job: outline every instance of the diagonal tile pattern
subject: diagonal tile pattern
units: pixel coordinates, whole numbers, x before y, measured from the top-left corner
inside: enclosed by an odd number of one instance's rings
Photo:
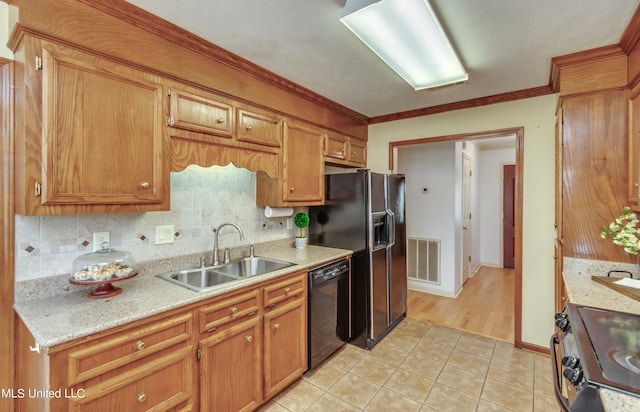
[[[348,345],[344,346],[327,360],[261,408],[261,412],[286,411],[354,411],[479,412],[502,411],[544,412],[559,410],[554,398],[549,356],[518,349],[507,343],[410,318],[406,318],[371,351]]]

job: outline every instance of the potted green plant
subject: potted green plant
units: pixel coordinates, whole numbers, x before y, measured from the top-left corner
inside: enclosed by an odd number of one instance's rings
[[[307,246],[308,240],[307,236],[304,235],[303,229],[309,225],[310,220],[308,214],[303,212],[299,212],[294,217],[294,224],[300,229],[299,236],[295,236],[295,248],[304,248]]]

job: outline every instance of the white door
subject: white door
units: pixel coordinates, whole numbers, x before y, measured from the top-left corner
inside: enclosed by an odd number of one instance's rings
[[[471,265],[471,209],[471,177],[472,173],[471,168],[471,160],[467,155],[463,154],[463,158],[462,165],[463,169],[462,178],[462,260],[462,281],[463,283],[467,281],[470,275]]]

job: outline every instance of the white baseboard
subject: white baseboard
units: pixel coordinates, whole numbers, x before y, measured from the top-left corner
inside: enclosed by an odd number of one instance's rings
[[[456,298],[461,291],[455,292],[444,289],[437,285],[428,284],[423,282],[413,281],[415,280],[408,279],[408,289],[421,292],[428,293],[440,296],[451,298]]]

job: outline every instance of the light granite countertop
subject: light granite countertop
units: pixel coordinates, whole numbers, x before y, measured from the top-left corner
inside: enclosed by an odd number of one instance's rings
[[[626,270],[633,273],[635,279],[637,276],[638,265],[622,264],[613,262],[597,261],[569,258],[564,257],[564,263],[563,278],[566,292],[570,302],[578,304],[631,313],[640,314],[640,302],[592,280],[590,276],[605,276],[609,270]],[[613,390],[601,389],[600,393],[605,411],[626,412],[640,411],[640,397],[625,395]]]
[[[198,254],[180,258],[174,258],[138,264],[139,276],[115,284],[124,291],[119,295],[104,299],[89,299],[86,294],[96,286],[76,286],[68,283],[69,276],[57,276],[29,281],[17,282],[16,287],[16,301],[13,307],[42,349],[47,348],[173,309],[181,307],[238,289],[295,272],[312,268],[351,255],[353,251],[308,245],[305,249],[295,249],[288,240],[255,245],[255,255],[290,262],[296,265],[265,274],[222,284],[204,292],[196,292],[154,276],[169,271],[196,267],[199,258]],[[247,250],[232,251],[232,258],[249,255]]]

